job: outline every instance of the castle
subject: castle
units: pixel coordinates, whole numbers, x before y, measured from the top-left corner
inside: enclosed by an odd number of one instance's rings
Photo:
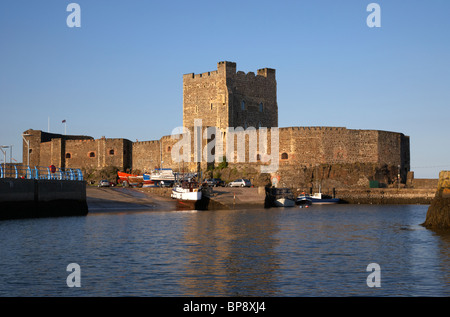
[[[216,127],[223,135],[227,133],[228,129],[241,127],[245,130],[242,136],[248,146],[249,138],[245,132],[254,127],[258,136],[262,128],[277,128],[279,141],[279,153],[270,153],[277,156],[278,168],[274,174],[287,186],[308,187],[317,182],[330,187],[367,187],[372,180],[389,185],[400,179],[404,184],[410,167],[409,137],[401,133],[375,130],[355,130],[342,127],[292,127],[278,128],[277,84],[274,69],[267,68],[259,69],[257,73],[236,71],[236,63],[223,61],[217,64],[217,70],[199,74],[183,74],[183,127],[192,132],[195,128],[195,122],[201,119],[202,127]],[[193,150],[189,162],[181,164],[173,160],[172,150],[181,137],[165,136],[158,140],[134,142],[126,139],[94,138],[87,136],[72,136],[48,133],[31,129],[24,132],[29,144],[23,143],[23,162],[28,162],[32,166],[46,166],[53,165],[68,168],[99,169],[110,166],[115,166],[121,170],[138,170],[142,172],[149,171],[161,167],[189,171],[203,171],[218,165],[218,162],[195,162]],[[254,170],[258,166],[266,164],[260,160],[259,147],[255,159],[251,159],[247,148],[247,162],[228,162],[229,167],[243,173]],[[204,146],[212,139],[203,139],[199,142]]]

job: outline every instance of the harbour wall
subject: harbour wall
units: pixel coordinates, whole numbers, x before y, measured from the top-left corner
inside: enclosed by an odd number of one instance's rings
[[[402,188],[398,189],[388,188],[358,189],[338,189],[335,189],[335,197],[341,199],[341,203],[356,204],[420,204],[429,205],[433,201],[435,194],[435,190],[429,189],[416,189]],[[208,202],[206,206],[210,210],[226,209],[245,208],[264,208],[265,191],[263,186],[251,188],[231,188],[227,187],[223,188],[219,187],[213,189],[212,193],[208,196]],[[143,188],[139,190],[152,195],[157,195],[170,198],[171,188]],[[293,190],[295,197],[302,192]],[[323,193],[332,195],[332,191]]]
[[[428,209],[425,222],[423,224],[426,228],[433,229],[444,229],[446,230],[450,229],[450,171],[441,171],[439,175],[439,179],[437,189],[435,192],[435,196],[431,203],[430,207]]]
[[[0,220],[26,218],[67,216],[88,215],[88,208],[86,200],[86,182],[82,181],[34,179],[13,179],[5,178],[0,180]]]
[[[426,204],[424,205],[430,204],[434,197],[435,191],[428,189],[415,189],[403,188],[399,189],[389,188],[373,188],[371,189],[336,189],[335,194],[336,198],[340,198],[343,203],[358,204]]]

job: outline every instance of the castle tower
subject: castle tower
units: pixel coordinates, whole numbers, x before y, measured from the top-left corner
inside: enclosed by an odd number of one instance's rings
[[[217,70],[199,74],[190,73],[183,76],[183,127],[193,128],[195,119],[202,119],[202,127],[213,126],[223,129],[230,127],[268,127],[278,127],[278,112],[276,90],[275,70],[270,68],[258,69],[256,76],[254,72],[245,73],[241,71],[236,72],[236,63],[224,61],[217,63]]]

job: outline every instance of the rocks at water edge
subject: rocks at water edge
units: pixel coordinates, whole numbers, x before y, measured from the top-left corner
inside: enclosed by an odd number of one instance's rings
[[[435,197],[432,201],[430,206],[427,212],[426,221],[422,225],[429,229],[446,229],[450,230],[450,171],[441,171],[439,175],[439,179],[437,191]]]

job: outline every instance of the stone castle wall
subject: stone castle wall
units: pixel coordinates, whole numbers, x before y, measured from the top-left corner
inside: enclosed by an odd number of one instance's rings
[[[328,187],[369,186],[369,182],[375,180],[386,185],[395,183],[400,170],[402,183],[406,183],[406,176],[409,170],[409,138],[400,133],[372,130],[354,130],[341,127],[291,127],[287,128],[279,128],[279,168],[276,173],[285,183],[295,187],[316,187],[318,183]],[[205,172],[208,168],[217,167],[219,162],[208,164],[203,153],[208,142],[202,134],[202,161],[199,165],[194,160],[194,145],[191,141],[191,154],[189,162],[181,163],[172,161],[172,151],[181,138],[163,137],[159,140],[134,142],[124,139],[97,139],[65,140],[61,138],[55,138],[50,141],[40,143],[37,148],[40,155],[38,167],[52,165],[71,168],[98,169],[112,165],[122,170],[134,169],[143,172],[148,172],[156,168],[171,168],[177,171],[196,172],[201,171]],[[259,170],[259,166],[271,164],[261,162],[260,158],[263,154],[259,143],[255,152],[256,157],[250,157],[250,146],[248,133],[244,132],[235,133],[233,159],[228,161],[229,167],[236,167],[242,170]],[[244,139],[245,162],[239,161],[237,156],[238,142]],[[269,155],[271,146],[270,139],[271,134],[269,129],[266,141]],[[224,138],[223,155],[226,155],[227,147],[226,138]],[[256,139],[258,143],[260,130],[256,130]]]
[[[84,136],[70,136],[48,133],[36,130],[28,130],[25,137],[30,141],[30,166],[48,166],[53,165],[64,168],[73,168],[96,169],[111,166],[115,166],[121,169],[125,169],[131,167],[132,149],[132,142],[125,139],[109,139],[103,138],[94,140],[92,137]],[[24,141],[23,161],[26,165],[28,147]]]
[[[276,89],[275,70],[267,68],[259,69],[256,76],[254,72],[245,73],[241,71],[236,72],[236,63],[230,62],[218,62],[217,70],[199,74],[187,74],[183,76],[183,127],[193,128],[195,119],[201,119],[203,126],[213,126],[223,129],[240,126],[245,128],[250,126],[257,127],[278,127],[278,113]]]
[[[258,69],[257,73],[236,71],[236,63],[226,61],[217,63],[217,70],[198,74],[183,74],[183,126],[191,130],[190,152],[189,162],[181,163],[172,161],[172,152],[179,139],[164,135],[160,140],[134,142],[124,139],[96,139],[86,136],[69,136],[32,130],[25,131],[30,142],[30,166],[46,166],[51,165],[74,168],[99,169],[109,166],[114,166],[124,171],[132,169],[142,172],[147,172],[160,167],[193,172],[204,171],[217,166],[218,162],[208,164],[203,157],[201,163],[195,162],[194,135],[193,131],[195,119],[201,119],[202,127],[218,127],[223,135],[228,133],[227,128],[242,127],[248,131],[248,127],[278,127],[277,86],[274,69],[266,68]],[[397,181],[398,175],[405,184],[409,170],[409,138],[401,133],[373,130],[357,130],[340,127],[287,127],[279,129],[279,151],[276,155],[279,161],[279,169],[276,174],[292,186],[308,186],[319,182],[328,186],[368,186],[370,181],[375,180],[385,184],[391,184]],[[260,148],[250,158],[248,139],[245,145],[246,162],[229,161],[230,166],[244,175],[245,171],[256,170],[262,165],[269,165],[260,160],[262,153]],[[247,139],[244,133],[240,133],[234,141],[234,152],[237,152],[238,140]],[[201,151],[211,139],[201,138]],[[24,141],[24,151],[23,162],[27,162],[27,147]],[[228,145],[224,142],[224,152]],[[268,146],[270,154],[270,140]]]

